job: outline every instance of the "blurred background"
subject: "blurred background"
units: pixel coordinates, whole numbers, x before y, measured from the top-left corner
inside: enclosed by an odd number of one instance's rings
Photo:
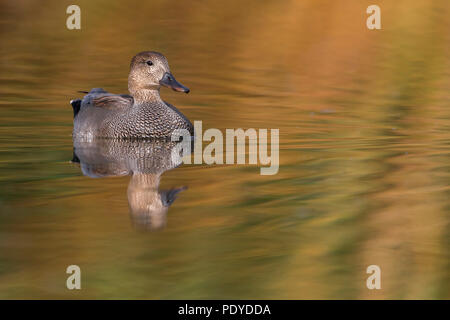
[[[0,1],[0,299],[26,298],[245,299],[413,299],[450,298],[450,191],[449,187],[450,95],[450,4],[448,0],[373,0],[235,1],[169,0],[135,1]],[[167,57],[175,77],[192,90],[188,96],[162,89],[163,98],[179,108],[191,121],[203,120],[203,128],[278,128],[280,132],[280,169],[277,175],[261,176],[256,165],[187,165],[165,172],[161,179],[161,188],[188,186],[169,209],[166,228],[157,232],[138,232],[131,223],[127,198],[128,176],[93,179],[83,175],[78,165],[72,163],[72,112],[69,100],[83,96],[76,91],[99,87],[115,93],[126,93],[129,62],[133,55],[144,50],[160,51]],[[82,290],[66,289],[66,266],[79,264],[82,274]],[[81,7],[81,30],[66,29],[66,8],[73,3]],[[381,290],[366,289],[366,267],[373,264],[381,266]],[[380,5],[382,30],[368,30],[366,8],[372,4]]]

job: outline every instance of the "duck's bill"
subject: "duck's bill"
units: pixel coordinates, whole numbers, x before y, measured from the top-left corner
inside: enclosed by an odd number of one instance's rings
[[[167,72],[166,72],[163,77],[159,82],[160,84],[164,86],[172,89],[175,91],[189,93],[190,91],[190,89],[184,86],[176,80],[174,76],[171,73]]]

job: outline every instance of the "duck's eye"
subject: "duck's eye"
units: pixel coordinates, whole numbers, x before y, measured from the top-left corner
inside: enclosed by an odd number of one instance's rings
[[[146,64],[150,66],[154,65],[153,64],[153,62],[151,61],[146,61]]]

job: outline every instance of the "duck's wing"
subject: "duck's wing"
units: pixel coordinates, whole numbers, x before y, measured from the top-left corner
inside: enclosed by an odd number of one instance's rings
[[[121,109],[127,109],[131,107],[133,105],[134,101],[133,97],[129,95],[122,94],[118,95],[112,94],[109,94],[101,96],[91,99],[92,106],[97,107],[108,109],[120,110]]]
[[[113,110],[121,110],[129,108],[134,104],[134,99],[132,96],[125,94],[112,94],[108,92],[101,88],[95,88],[88,92],[84,91],[78,91],[81,93],[86,93],[83,99],[75,99],[70,101],[71,106],[72,105],[74,113],[74,118],[78,114],[81,109],[87,108],[96,107]]]

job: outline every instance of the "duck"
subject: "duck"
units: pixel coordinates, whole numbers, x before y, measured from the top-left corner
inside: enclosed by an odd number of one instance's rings
[[[176,107],[164,101],[160,96],[160,88],[164,86],[178,92],[190,93],[190,89],[177,81],[171,72],[166,58],[163,54],[153,51],[145,51],[137,54],[131,59],[128,81],[128,88],[129,94],[112,94],[101,88],[95,88],[86,93],[83,99],[71,100],[74,118],[72,137],[76,139],[108,138],[117,139],[169,139],[174,131],[178,129],[185,129],[193,136],[193,124]]]

